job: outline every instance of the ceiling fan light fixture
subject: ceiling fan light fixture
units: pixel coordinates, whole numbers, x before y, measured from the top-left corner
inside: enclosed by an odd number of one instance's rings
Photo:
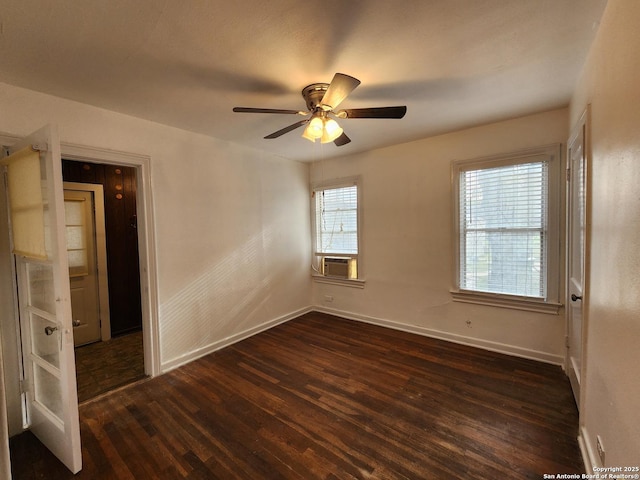
[[[302,137],[310,141],[315,143],[315,142],[317,138],[311,135],[309,131],[309,126],[307,126],[304,130],[302,134]]]
[[[302,136],[307,139],[315,142],[315,140],[321,138],[323,135],[324,126],[322,118],[314,116],[309,123],[305,129]]]
[[[340,136],[343,132],[343,130],[335,120],[329,118],[325,119],[324,126],[324,131],[321,140],[322,143],[328,143],[332,142]]]

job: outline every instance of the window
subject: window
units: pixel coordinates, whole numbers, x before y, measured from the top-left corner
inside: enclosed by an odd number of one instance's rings
[[[359,242],[359,224],[360,220],[359,203],[359,188],[357,180],[349,180],[336,183],[319,185],[313,189],[312,206],[314,253],[315,258],[314,270],[322,277],[346,280],[358,280]]]
[[[557,312],[559,268],[558,217],[558,181],[559,147],[553,146],[505,156],[469,161],[455,162],[453,166],[456,213],[457,237],[456,244],[457,288],[453,299],[536,309],[535,304],[553,304]]]

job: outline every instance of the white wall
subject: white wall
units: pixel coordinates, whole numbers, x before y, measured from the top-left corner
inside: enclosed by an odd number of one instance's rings
[[[545,361],[562,364],[564,356],[564,316],[528,312],[487,306],[453,303],[449,291],[454,282],[453,257],[454,241],[452,223],[451,162],[567,141],[568,110],[561,109],[526,117],[479,127],[361,154],[318,162],[311,169],[312,182],[361,174],[363,199],[363,267],[366,284],[364,289],[316,283],[313,287],[313,302],[324,310],[336,312],[351,317]],[[333,297],[333,302],[326,302],[325,296]]]
[[[0,342],[0,478],[10,478],[11,474],[10,469],[10,455],[8,439],[9,428],[8,424],[7,409],[4,401],[5,393],[4,366],[3,363],[2,342]]]
[[[207,137],[66,100],[7,85],[0,84],[0,132],[17,135],[25,135],[48,123],[58,123],[61,141],[146,155],[151,157],[152,186],[158,275],[158,300],[161,364],[165,370],[266,326],[287,319],[308,307],[310,303],[309,255],[308,166]],[[13,325],[13,308],[0,308],[0,322],[5,330]],[[5,375],[13,377],[16,373],[15,361],[5,358]],[[12,291],[5,281],[0,288]],[[0,226],[6,231],[6,223]]]
[[[637,466],[640,462],[640,311],[640,103],[640,3],[636,0],[609,0],[595,41],[571,104],[571,123],[575,124],[587,104],[591,104],[591,125],[592,161],[590,168],[591,208],[589,233],[591,244],[588,254],[590,265],[584,306],[587,320],[587,340],[581,416],[581,434],[588,453],[586,460],[588,464],[599,466],[596,451],[596,435],[601,436],[606,454],[606,466]]]

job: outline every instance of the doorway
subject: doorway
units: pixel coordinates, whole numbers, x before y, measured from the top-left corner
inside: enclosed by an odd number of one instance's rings
[[[78,339],[75,349],[78,397],[80,403],[145,377],[137,225],[136,171],[134,167],[62,159],[62,170],[65,187],[65,206],[67,218],[67,236],[70,264],[70,277],[74,330],[74,338]]]

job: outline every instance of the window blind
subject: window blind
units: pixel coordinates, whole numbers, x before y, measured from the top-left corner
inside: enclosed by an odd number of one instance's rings
[[[36,259],[48,259],[47,247],[48,245],[45,233],[45,213],[46,207],[43,202],[41,172],[40,154],[29,146],[13,154],[6,159],[7,165],[7,178],[9,197],[13,244],[13,253]]]
[[[548,169],[548,162],[533,162],[460,172],[460,288],[475,291],[545,298],[547,273]]]
[[[357,211],[358,204],[357,185],[321,190],[315,192],[316,210],[316,249],[318,254],[337,254],[354,255],[358,253]]]

